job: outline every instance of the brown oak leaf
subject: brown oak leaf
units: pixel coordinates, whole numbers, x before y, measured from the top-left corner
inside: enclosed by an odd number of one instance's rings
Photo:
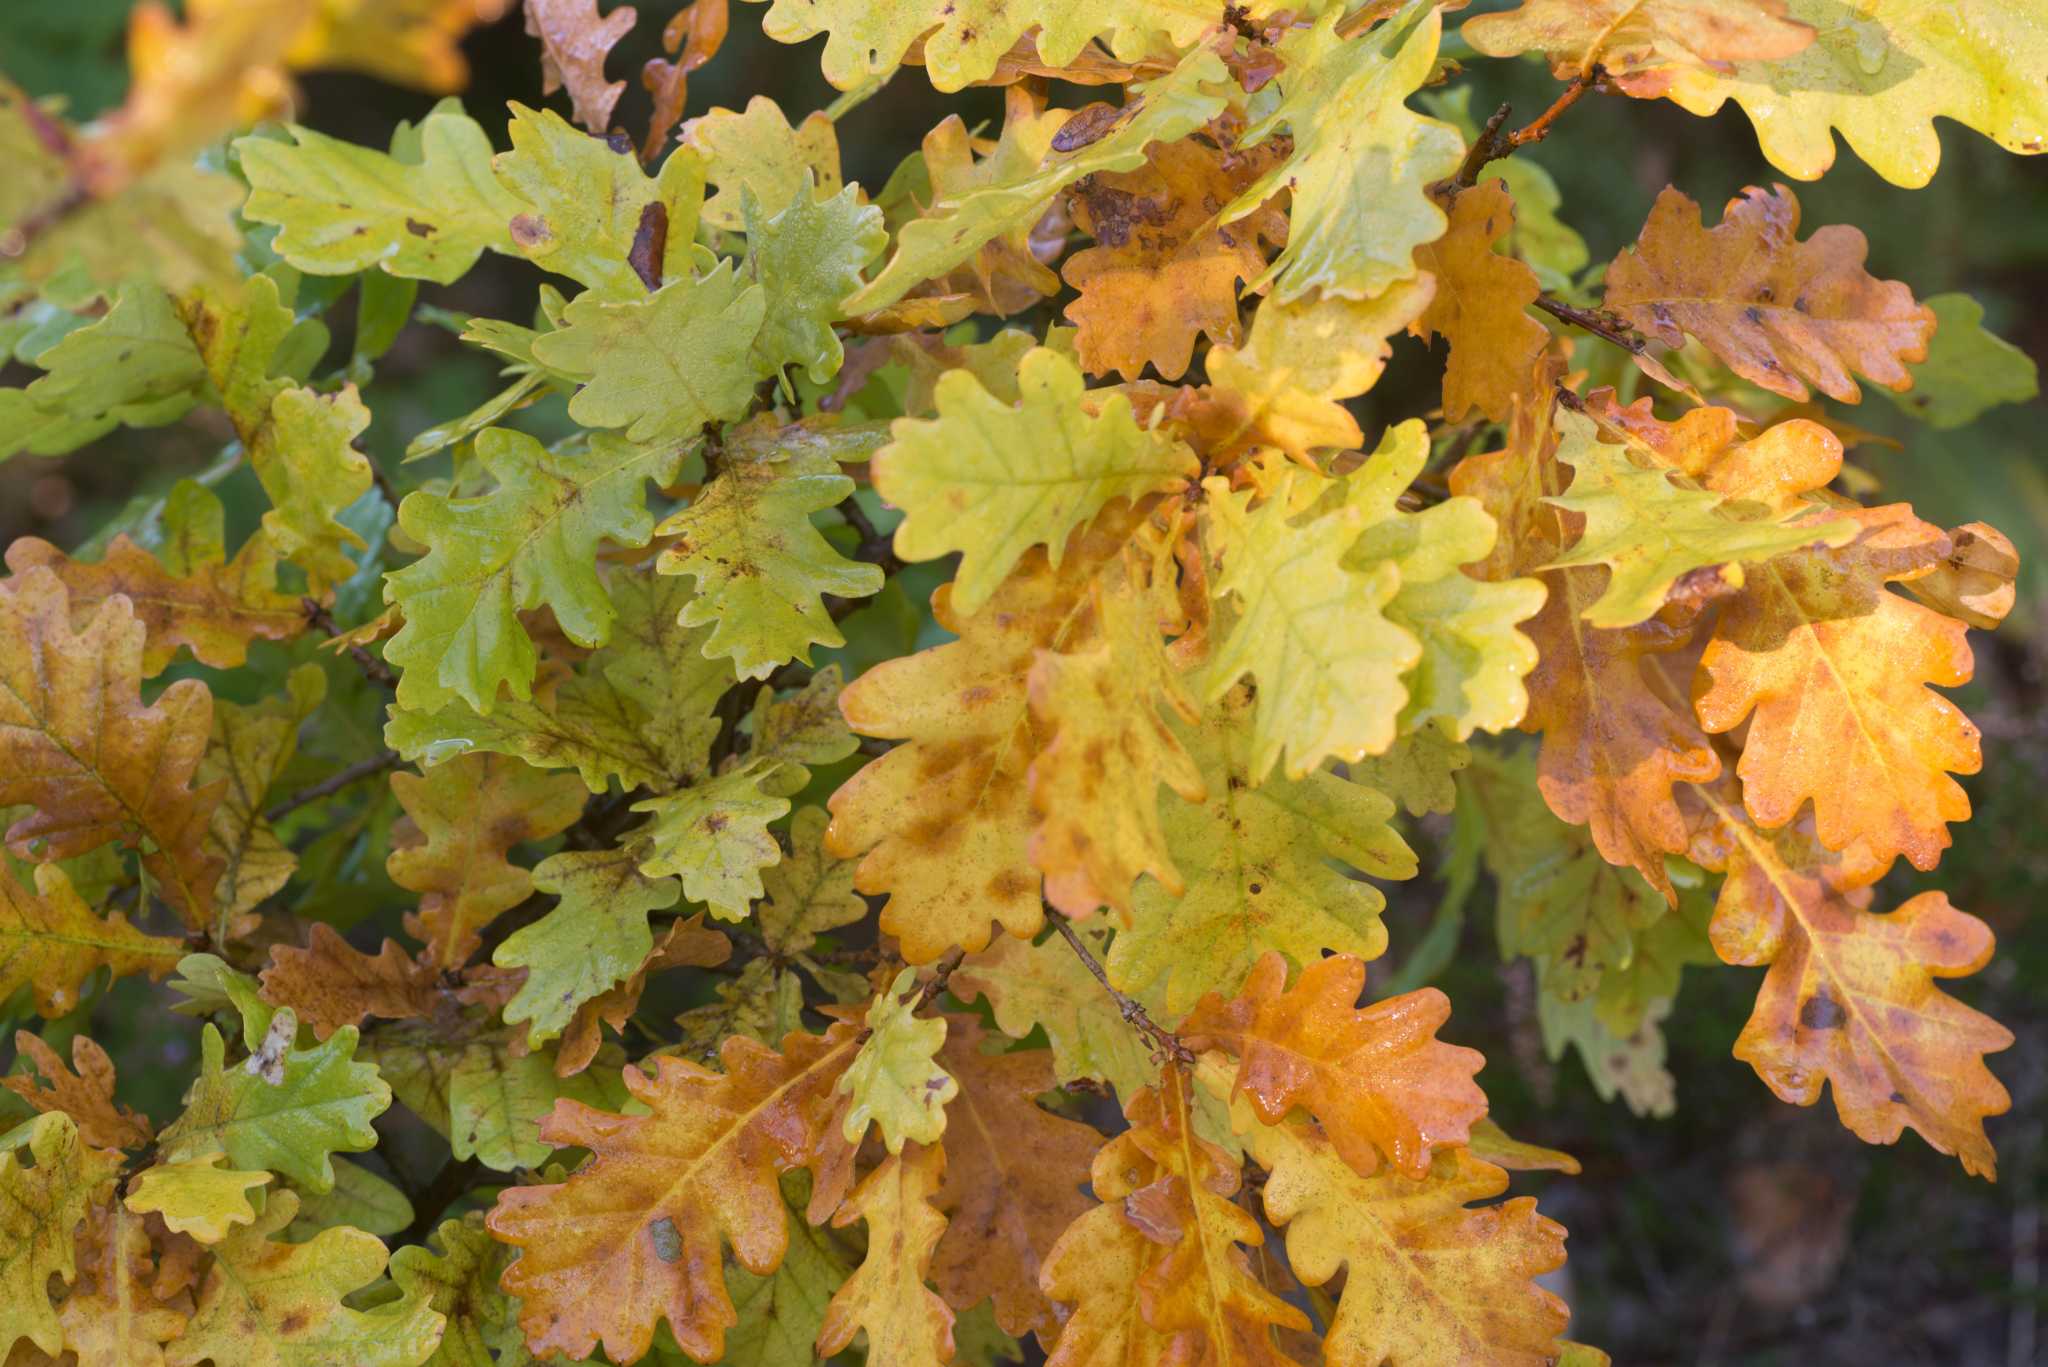
[[[0,1085],[28,1102],[37,1112],[62,1111],[71,1117],[84,1141],[94,1147],[119,1149],[136,1147],[148,1142],[154,1133],[147,1118],[114,1101],[115,1069],[105,1050],[85,1035],[72,1038],[70,1069],[50,1046],[33,1033],[22,1029],[14,1036],[18,1053],[34,1064],[34,1072],[18,1072],[0,1079]],[[39,1083],[34,1073],[40,1073],[47,1082]]]
[[[633,28],[637,15],[633,5],[622,5],[600,17],[596,0],[524,0],[526,31],[542,43],[542,92],[548,95],[567,87],[576,121],[592,133],[602,138],[610,131],[612,111],[625,88],[624,80],[607,82],[603,66],[612,48]]]
[[[1061,1233],[1092,1205],[1081,1189],[1102,1136],[1093,1128],[1040,1107],[1035,1099],[1056,1087],[1050,1050],[1031,1049],[995,1054],[983,1053],[985,1036],[974,1016],[948,1015],[948,1034],[937,1061],[960,1085],[947,1107],[947,1172],[934,1203],[950,1220],[932,1258],[931,1277],[948,1304],[963,1311],[992,1296],[996,1322],[1009,1334],[1054,1333],[1060,1321],[1038,1285],[1039,1265]]]
[[[1905,283],[1878,280],[1863,269],[1868,244],[1863,232],[1847,224],[1822,227],[1803,243],[1797,239],[1800,209],[1790,190],[1780,184],[1772,193],[1752,187],[1727,205],[1721,225],[1703,229],[1697,204],[1673,187],[1661,191],[1637,243],[1614,260],[1606,276],[1605,304],[1640,330],[1670,347],[1682,346],[1686,333],[1697,338],[1740,377],[1799,402],[1809,398],[1808,383],[1838,401],[1857,402],[1861,396],[1854,374],[1898,391],[1913,383],[1905,363],[1924,361],[1936,321],[1932,309],[1915,303]]]
[[[439,999],[436,967],[407,954],[397,942],[386,938],[377,956],[367,955],[348,943],[330,924],[314,923],[305,948],[283,944],[272,947],[270,963],[260,974],[261,999],[277,1007],[291,1007],[322,1041],[342,1026],[357,1025],[369,1016],[400,1020],[433,1014]]]
[[[160,893],[194,929],[208,928],[221,861],[207,849],[206,832],[223,784],[194,788],[191,781],[207,747],[213,701],[205,683],[190,678],[174,682],[148,707],[139,699],[146,630],[125,596],[109,597],[80,630],[71,627],[68,590],[52,569],[37,566],[0,584],[0,805],[27,804],[37,809],[7,830],[8,845],[21,857],[45,861],[81,855],[112,841],[143,847],[142,862]]]

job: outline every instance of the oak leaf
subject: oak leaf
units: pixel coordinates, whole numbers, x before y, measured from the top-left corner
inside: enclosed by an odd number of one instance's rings
[[[89,1146],[68,1115],[53,1111],[30,1120],[22,1140],[34,1162],[25,1164],[16,1145],[0,1151],[0,1248],[0,1340],[14,1348],[23,1337],[52,1357],[64,1349],[66,1336],[49,1298],[51,1277],[70,1284],[77,1273],[73,1237],[99,1188],[117,1174],[119,1154]]]
[[[770,215],[743,195],[747,244],[744,272],[768,292],[764,319],[752,346],[756,364],[762,373],[778,374],[787,366],[801,366],[815,384],[828,384],[844,362],[843,345],[832,324],[847,317],[839,303],[862,285],[862,270],[883,251],[888,241],[881,210],[865,202],[865,194],[856,184],[826,199],[813,195],[808,178],[785,209]]]
[[[1710,116],[1731,98],[1749,115],[1765,157],[1788,174],[1803,180],[1819,178],[1835,161],[1834,131],[1886,181],[1912,189],[1928,184],[1941,158],[1935,118],[1952,118],[2022,155],[2042,151],[2048,115],[2042,92],[2048,77],[2048,50],[2029,0],[1979,0],[1967,10],[1967,41],[1960,41],[1954,12],[1929,9],[1910,0],[1867,0],[1848,11],[1829,0],[1786,0],[1786,15],[1817,30],[1815,41],[1791,56],[1769,61],[1736,61],[1730,70],[1693,69],[1678,72],[1667,97],[1696,115]]]
[[[1761,826],[1783,827],[1811,800],[1820,843],[1880,869],[1901,853],[1920,869],[1933,869],[1950,840],[1945,823],[1969,818],[1969,798],[1949,773],[1974,774],[1982,764],[1978,730],[1956,707],[1930,688],[1965,684],[1974,666],[1963,623],[1887,590],[1885,585],[1928,575],[1952,552],[1947,534],[1898,505],[1849,511],[1858,538],[1841,548],[1779,557],[1751,575],[1747,588],[1725,604],[1701,663],[1693,700],[1702,725],[1717,734],[1749,722],[1738,771],[1745,807]]]
[[[1093,585],[1092,624],[1082,626],[1086,643],[1064,652],[1040,651],[1027,682],[1034,724],[1050,736],[1028,771],[1032,803],[1042,818],[1031,840],[1031,861],[1045,874],[1045,898],[1068,915],[1086,916],[1103,904],[1128,912],[1131,886],[1140,874],[1149,874],[1174,894],[1186,887],[1169,854],[1159,819],[1158,786],[1163,782],[1187,802],[1207,796],[1201,776],[1161,711],[1192,723],[1200,713],[1170,658],[1159,627],[1160,608],[1146,587],[1132,583],[1129,572],[1110,569]]]
[[[740,679],[761,678],[792,657],[809,663],[812,646],[838,647],[846,642],[822,601],[826,593],[847,599],[870,597],[883,587],[881,568],[846,559],[812,523],[811,517],[853,495],[854,485],[828,452],[773,449],[759,461],[729,458],[691,504],[672,514],[655,529],[655,536],[668,539],[656,564],[661,574],[689,576],[696,590],[678,618],[682,627],[711,626],[702,648],[705,656],[730,658]]]
[[[1098,1205],[1075,1221],[1047,1254],[1039,1279],[1044,1294],[1067,1309],[1047,1367],[1075,1367],[1102,1362],[1198,1362],[1280,1367],[1297,1361],[1274,1345],[1273,1330],[1307,1330],[1307,1316],[1260,1284],[1245,1252],[1265,1242],[1257,1221],[1233,1200],[1241,1182],[1241,1167],[1222,1150],[1192,1134],[1186,1075],[1169,1068],[1158,1087],[1134,1096],[1125,1111],[1132,1127],[1107,1143],[1096,1157],[1091,1178]]]
[[[1824,226],[1803,243],[1797,239],[1800,205],[1782,184],[1769,193],[1752,187],[1728,204],[1721,225],[1703,230],[1697,204],[1671,186],[1660,193],[1637,243],[1609,265],[1605,303],[1639,329],[1669,347],[1679,347],[1687,333],[1697,338],[1742,378],[1798,402],[1809,398],[1808,383],[1834,399],[1855,403],[1861,396],[1854,374],[1898,391],[1912,384],[1905,363],[1923,361],[1936,323],[1931,309],[1915,303],[1906,284],[1875,279],[1863,267],[1868,242],[1860,230],[1846,225]]]
[[[1053,1083],[1093,1080],[1109,1085],[1119,1098],[1129,1099],[1157,1080],[1158,1071],[1141,1036],[1124,1023],[1112,997],[1102,992],[1078,955],[1057,935],[1039,944],[1005,935],[964,959],[949,981],[949,990],[966,1003],[986,998],[998,1029],[1020,1041],[1041,1028],[1050,1047]],[[1079,935],[1099,959],[1108,952],[1107,930],[1076,927]]]
[[[1200,469],[1190,449],[1163,433],[1138,426],[1128,397],[1107,393],[1092,409],[1084,403],[1084,380],[1072,361],[1052,349],[1037,348],[1024,355],[1016,374],[1021,399],[1014,405],[996,398],[966,372],[949,371],[936,386],[937,419],[900,419],[892,426],[892,441],[871,462],[876,492],[906,513],[894,533],[895,552],[908,561],[928,560],[959,550],[962,559],[951,590],[959,612],[978,613],[1028,550],[1043,546],[1057,571],[1070,535],[1116,498],[1134,502],[1150,493],[1180,490]]]
[[[260,975],[262,998],[274,1006],[292,1008],[322,1041],[341,1026],[358,1026],[369,1016],[398,1020],[432,1013],[439,998],[435,963],[413,958],[396,941],[386,938],[378,954],[369,956],[348,943],[330,924],[314,923],[305,948],[280,943],[272,947],[269,964]]]
[[[961,639],[878,665],[842,693],[840,707],[855,732],[903,741],[842,784],[827,802],[833,818],[826,836],[826,850],[840,858],[862,857],[854,885],[864,893],[890,895],[880,914],[880,929],[897,937],[906,960],[928,964],[956,944],[972,952],[988,944],[991,920],[1016,935],[1034,935],[1043,925],[1040,878],[1026,851],[1035,823],[1025,779],[1039,742],[1029,716],[1026,679],[1037,650],[1064,648],[1078,627],[1086,585],[1122,545],[1125,525],[1113,516],[1074,537],[1056,570],[1041,549],[1029,550],[982,610],[970,615],[956,609],[950,585],[933,595],[933,618]]]
[[[115,1067],[104,1049],[84,1034],[74,1036],[71,1043],[71,1067],[41,1038],[25,1029],[16,1031],[17,1058],[34,1066],[0,1078],[0,1084],[41,1113],[60,1111],[71,1117],[84,1142],[96,1148],[125,1149],[147,1144],[154,1132],[147,1118],[115,1102]],[[35,1078],[38,1072],[45,1081],[40,1086]]]
[[[1478,51],[1497,58],[1541,50],[1560,80],[1589,76],[1596,68],[1621,91],[1636,98],[1656,98],[1665,94],[1678,70],[1726,71],[1733,62],[1771,62],[1800,52],[1814,41],[1814,28],[1787,17],[1787,0],[1525,0],[1512,12],[1481,15],[1466,22],[1460,32]]]
[[[55,865],[39,865],[35,871],[36,891],[24,889],[11,873],[0,877],[0,992],[9,996],[25,987],[33,988],[37,1012],[49,1020],[68,1014],[77,1004],[82,983],[101,966],[107,967],[115,978],[141,972],[158,980],[180,963],[185,945],[177,938],[151,936],[132,927],[120,912],[98,915],[79,897],[65,873]]]
[[[23,536],[7,546],[6,564],[17,575],[42,565],[66,584],[75,621],[82,626],[106,598],[123,595],[146,631],[143,667],[145,678],[160,674],[183,646],[201,663],[224,670],[242,665],[252,639],[287,640],[304,630],[308,620],[307,600],[301,595],[280,593],[276,587],[276,550],[261,531],[246,541],[232,563],[225,561],[220,540],[220,504],[212,500],[212,528],[189,529],[183,541],[165,550],[182,561],[176,568],[119,534],[98,562],[74,561],[48,542]]]
[[[482,928],[533,892],[532,874],[506,858],[515,845],[557,834],[577,820],[586,799],[582,786],[567,775],[545,773],[518,760],[486,754],[457,756],[420,774],[394,773],[389,782],[408,819],[395,829],[386,868],[395,883],[422,896],[419,910],[407,916],[407,929],[427,945],[423,958],[442,969],[460,968],[477,949]]]
[[[433,1353],[446,1321],[421,1297],[410,1293],[369,1310],[351,1309],[342,1298],[380,1277],[388,1260],[382,1241],[358,1228],[331,1228],[305,1243],[284,1243],[272,1239],[298,1214],[298,1195],[288,1190],[274,1193],[255,1223],[230,1233],[219,1245],[186,1331],[168,1346],[170,1367],[196,1367],[203,1362],[233,1362],[251,1367],[288,1367],[306,1361],[347,1361],[365,1367],[419,1367]]]
[[[855,1059],[838,1080],[835,1089],[852,1100],[843,1120],[843,1136],[849,1145],[861,1144],[872,1121],[891,1156],[902,1153],[906,1141],[935,1146],[946,1129],[946,1105],[959,1091],[959,1082],[935,1061],[946,1040],[948,1023],[945,1018],[919,1018],[914,1014],[923,999],[916,969],[907,967],[873,999],[865,1018],[865,1037]]]
[[[2013,1044],[2012,1032],[1942,991],[1936,980],[1973,974],[1991,959],[1994,937],[1981,920],[1955,909],[1941,892],[1923,892],[1887,914],[1871,913],[1864,884],[1876,876],[1821,849],[1806,818],[1774,831],[1757,829],[1725,786],[1697,789],[1695,860],[1728,873],[1709,929],[1716,952],[1729,964],[1770,966],[1735,1049],[1783,1101],[1811,1106],[1829,1083],[1843,1124],[1867,1142],[1891,1144],[1909,1126],[1942,1153],[1955,1154],[1970,1174],[1995,1177],[1995,1155],[1982,1119],[2007,1111],[2011,1100],[1982,1059]]]
[[[1150,146],[1146,164],[1135,171],[1093,175],[1074,191],[1071,202],[1076,225],[1098,244],[1070,255],[1061,274],[1080,295],[1064,312],[1078,327],[1077,346],[1082,367],[1094,375],[1112,371],[1135,380],[1149,362],[1161,379],[1178,379],[1188,367],[1198,335],[1233,347],[1241,342],[1237,282],[1256,279],[1266,264],[1261,242],[1281,243],[1286,237],[1286,216],[1269,204],[1225,227],[1217,225],[1212,205],[1230,201],[1277,156],[1272,142],[1241,153],[1195,137]]]
[[[133,1213],[157,1215],[172,1232],[188,1235],[209,1246],[224,1240],[235,1225],[254,1223],[258,1213],[248,1194],[273,1182],[273,1174],[220,1168],[225,1155],[215,1152],[180,1162],[159,1163],[142,1171],[132,1182],[123,1204]]]
[[[1035,1100],[1056,1086],[1051,1057],[1043,1048],[987,1054],[983,1031],[972,1016],[951,1014],[939,1064],[958,1080],[959,1091],[948,1104],[945,1179],[931,1200],[949,1220],[932,1256],[931,1278],[948,1304],[963,1312],[992,1298],[996,1323],[1008,1333],[1055,1332],[1059,1321],[1038,1285],[1039,1267],[1059,1235],[1091,1206],[1080,1188],[1102,1138],[1093,1128],[1040,1107]],[[1063,943],[1049,947],[1074,958]]]
[[[1280,97],[1269,114],[1246,130],[1239,146],[1254,147],[1286,125],[1294,137],[1293,151],[1224,206],[1218,217],[1227,224],[1248,215],[1283,187],[1291,191],[1287,245],[1252,287],[1274,283],[1273,298],[1288,304],[1316,291],[1349,299],[1372,299],[1417,273],[1414,249],[1443,235],[1447,218],[1427,194],[1427,187],[1455,172],[1464,149],[1455,128],[1409,111],[1404,100],[1427,81],[1435,67],[1442,22],[1437,9],[1427,9],[1349,39],[1338,34],[1339,11],[1327,11],[1312,27],[1291,29],[1278,45],[1285,67],[1278,79]]]
[[[730,921],[743,919],[752,903],[764,894],[761,871],[780,861],[783,852],[768,826],[789,812],[789,800],[769,793],[763,785],[774,776],[773,760],[757,757],[708,781],[633,804],[632,811],[650,813],[639,869],[648,878],[679,875],[684,897],[705,904],[715,918]]]
[[[1284,1228],[1289,1262],[1304,1283],[1322,1288],[1343,1269],[1343,1290],[1325,1336],[1324,1361],[1334,1367],[1422,1367],[1426,1364],[1513,1364],[1531,1367],[1557,1362],[1568,1311],[1562,1302],[1533,1279],[1564,1264],[1564,1228],[1539,1214],[1531,1197],[1473,1209],[1470,1203],[1502,1194],[1508,1174],[1459,1147],[1439,1151],[1418,1175],[1387,1170],[1361,1175],[1313,1123],[1299,1117],[1277,1117],[1274,1124],[1247,1123],[1245,1142],[1268,1173],[1261,1201],[1272,1224]]]
[[[1337,1152],[1361,1174],[1371,1174],[1383,1160],[1410,1179],[1427,1174],[1434,1151],[1466,1144],[1471,1124],[1484,1115],[1487,1101],[1471,1077],[1485,1062],[1477,1051],[1437,1041],[1434,1033],[1449,1017],[1449,1003],[1437,989],[1426,988],[1357,1008],[1366,977],[1362,960],[1341,954],[1305,965],[1292,989],[1286,987],[1287,962],[1278,952],[1268,952],[1254,966],[1237,998],[1226,1000],[1213,992],[1199,1003],[1180,1028],[1191,1048],[1226,1047],[1240,1059],[1232,1094],[1244,1097],[1264,1123],[1277,1124],[1297,1105],[1316,1115]]]
[[[316,1048],[301,1050],[291,1045],[296,1020],[284,1010],[271,1025],[292,1024],[270,1069],[225,1065],[225,1040],[211,1023],[203,1031],[200,1071],[187,1092],[185,1112],[159,1137],[165,1160],[180,1163],[222,1150],[235,1168],[248,1171],[271,1170],[311,1193],[325,1193],[335,1187],[334,1152],[368,1152],[378,1141],[370,1120],[390,1107],[392,1093],[373,1065],[353,1060],[359,1032],[352,1026],[343,1026]]]
[[[153,1238],[148,1221],[127,1212],[120,1203],[110,1200],[89,1207],[77,1238],[78,1280],[58,1310],[67,1349],[63,1360],[123,1367],[164,1367],[163,1345],[182,1335],[191,1305],[170,1264],[173,1260],[168,1249],[161,1265],[155,1257],[155,1245],[181,1243],[195,1255],[204,1252],[194,1243],[175,1236]]]
[[[1367,881],[1339,872],[1332,859],[1375,877],[1405,879],[1416,873],[1415,855],[1390,826],[1395,803],[1381,793],[1319,769],[1298,780],[1275,773],[1260,781],[1254,777],[1249,709],[1240,691],[1215,707],[1183,738],[1202,775],[1208,798],[1199,805],[1162,797],[1168,849],[1188,877],[1187,890],[1177,898],[1149,878],[1137,885],[1129,925],[1117,933],[1106,965],[1112,983],[1176,1021],[1205,993],[1233,991],[1263,955],[1275,950],[1295,964],[1310,964],[1331,950],[1370,960],[1385,950],[1384,895]]]
[[[431,1238],[438,1251],[425,1240],[396,1249],[390,1259],[390,1277],[408,1299],[420,1300],[445,1319],[439,1346],[424,1367],[488,1367],[495,1362],[518,1364],[525,1352],[516,1327],[517,1302],[498,1287],[498,1278],[511,1250],[491,1239],[478,1213],[442,1222]]]
[[[908,1367],[935,1367],[954,1356],[953,1313],[944,1300],[925,1286],[935,1248],[948,1224],[933,1204],[947,1163],[944,1150],[934,1145],[918,1145],[901,1154],[892,1153],[859,1184],[832,1218],[835,1228],[863,1220],[867,1227],[867,1250],[861,1264],[850,1273],[829,1303],[814,1346],[818,1358],[828,1358],[850,1344],[856,1332],[864,1332],[868,1353],[873,1360]]]
[[[1549,342],[1549,330],[1525,312],[1541,292],[1535,274],[1525,263],[1497,252],[1495,246],[1515,228],[1515,204],[1502,183],[1495,181],[1463,190],[1450,202],[1448,227],[1442,237],[1416,248],[1415,265],[1435,277],[1436,287],[1428,308],[1408,328],[1426,342],[1439,333],[1449,342],[1449,361],[1443,383],[1444,419],[1455,422],[1475,408],[1495,422],[1506,420],[1515,384]]]
[[[523,0],[526,31],[541,43],[542,93],[550,94],[567,87],[577,122],[601,140],[611,131],[611,114],[626,85],[623,80],[606,82],[603,68],[609,52],[634,26],[637,11],[630,5],[620,5],[600,17],[596,0]]]
[[[220,867],[205,845],[208,822],[223,790],[218,785],[194,788],[192,780],[204,752],[213,704],[206,685],[196,680],[175,681],[148,707],[139,698],[145,631],[125,596],[109,598],[82,629],[71,629],[67,589],[52,570],[39,567],[0,583],[0,805],[31,803],[37,810],[8,829],[8,844],[19,855],[45,861],[82,854],[113,841],[146,848],[141,860],[164,898],[195,928],[208,926]]]
[[[621,1116],[564,1099],[541,1125],[544,1143],[590,1148],[593,1158],[563,1183],[507,1189],[486,1222],[495,1237],[523,1250],[501,1279],[506,1290],[522,1299],[520,1322],[532,1352],[587,1356],[601,1341],[610,1356],[631,1362],[648,1352],[657,1320],[665,1317],[682,1348],[700,1362],[718,1361],[737,1317],[724,1284],[722,1248],[729,1242],[737,1265],[760,1277],[775,1271],[788,1245],[787,1218],[775,1177],[798,1166],[812,1169],[812,1216],[837,1208],[851,1175],[851,1152],[838,1134],[843,1107],[833,1086],[857,1053],[859,1030],[840,1022],[821,1037],[792,1032],[777,1053],[739,1036],[722,1045],[723,1075],[671,1057],[658,1058],[654,1075],[629,1066],[624,1085],[648,1113]]]
[[[814,112],[792,127],[775,100],[756,94],[742,112],[718,107],[684,124],[679,135],[683,144],[697,150],[705,160],[707,181],[716,191],[703,206],[703,221],[726,231],[744,231],[743,197],[750,192],[764,215],[780,214],[808,184],[813,195],[827,199],[841,190],[840,152],[834,122],[822,112]]]

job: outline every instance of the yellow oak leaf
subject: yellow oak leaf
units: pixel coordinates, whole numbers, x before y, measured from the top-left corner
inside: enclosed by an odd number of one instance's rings
[[[1638,99],[1664,96],[1679,71],[1725,72],[1736,62],[1768,62],[1792,56],[1814,42],[1814,28],[1787,17],[1787,0],[1524,0],[1514,11],[1481,15],[1466,21],[1460,33],[1479,51],[1495,58],[1541,50],[1560,80],[1589,75],[1596,66],[1621,91]]]
[[[69,1013],[78,1003],[81,984],[102,965],[116,978],[141,973],[160,980],[185,956],[185,943],[177,938],[152,936],[132,927],[118,911],[99,916],[76,893],[67,875],[56,865],[40,865],[35,870],[36,891],[25,890],[11,874],[0,878],[0,992],[9,995],[25,987],[32,988],[37,1012],[50,1020]]]
[[[220,1167],[226,1155],[216,1152],[180,1162],[157,1164],[140,1172],[130,1185],[124,1204],[133,1213],[158,1215],[172,1232],[189,1235],[206,1245],[220,1243],[235,1225],[253,1223],[258,1213],[248,1194],[273,1182],[272,1173],[240,1171]]]
[[[857,1332],[863,1332],[870,1360],[908,1367],[937,1367],[954,1355],[953,1313],[944,1300],[925,1285],[935,1248],[948,1224],[933,1204],[946,1166],[945,1151],[935,1145],[914,1145],[900,1155],[892,1153],[860,1183],[832,1219],[836,1228],[862,1220],[867,1226],[867,1250],[862,1262],[843,1282],[827,1307],[814,1350],[822,1360],[849,1346]]]

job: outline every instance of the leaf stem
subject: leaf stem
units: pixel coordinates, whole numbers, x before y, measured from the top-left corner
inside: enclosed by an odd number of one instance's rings
[[[1194,1052],[1173,1033],[1155,1023],[1136,999],[1120,991],[1111,984],[1103,966],[1073,929],[1067,916],[1048,903],[1043,908],[1045,915],[1116,1004],[1123,1020],[1150,1038],[1157,1051],[1181,1067],[1191,1066],[1195,1060]]]
[[[395,689],[397,676],[387,663],[360,645],[351,644],[347,648],[347,652],[367,678],[383,687]],[[326,605],[308,595],[301,599],[303,609],[307,614],[308,625],[332,637],[340,636],[342,632]]]

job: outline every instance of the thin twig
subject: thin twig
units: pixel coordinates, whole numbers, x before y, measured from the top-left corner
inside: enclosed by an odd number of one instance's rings
[[[1546,110],[1528,125],[1511,133],[1501,131],[1510,112],[1510,106],[1504,103],[1489,119],[1448,184],[1453,189],[1465,189],[1475,185],[1482,168],[1490,162],[1507,156],[1519,148],[1539,142],[1547,136],[1556,120],[1590,90],[1596,88],[1605,73],[1597,64],[1575,78]]]
[[[396,767],[402,760],[397,751],[387,750],[380,754],[348,766],[320,782],[295,793],[265,813],[265,820],[275,823],[299,807],[331,795],[357,782]]]
[[[1048,903],[1043,912],[1116,1004],[1123,1019],[1148,1037],[1158,1051],[1180,1066],[1191,1066],[1195,1060],[1194,1052],[1174,1034],[1155,1023],[1136,1000],[1115,988],[1109,981],[1104,967],[1072,928],[1068,918]]]
[[[920,994],[912,1008],[913,1012],[923,1009],[947,989],[952,975],[964,958],[964,950],[956,948],[942,959],[934,976],[926,981]]]
[[[1635,355],[1643,355],[1647,347],[1647,341],[1623,320],[1603,310],[1581,309],[1541,293],[1534,302],[1536,307],[1561,320],[1595,335]]]

